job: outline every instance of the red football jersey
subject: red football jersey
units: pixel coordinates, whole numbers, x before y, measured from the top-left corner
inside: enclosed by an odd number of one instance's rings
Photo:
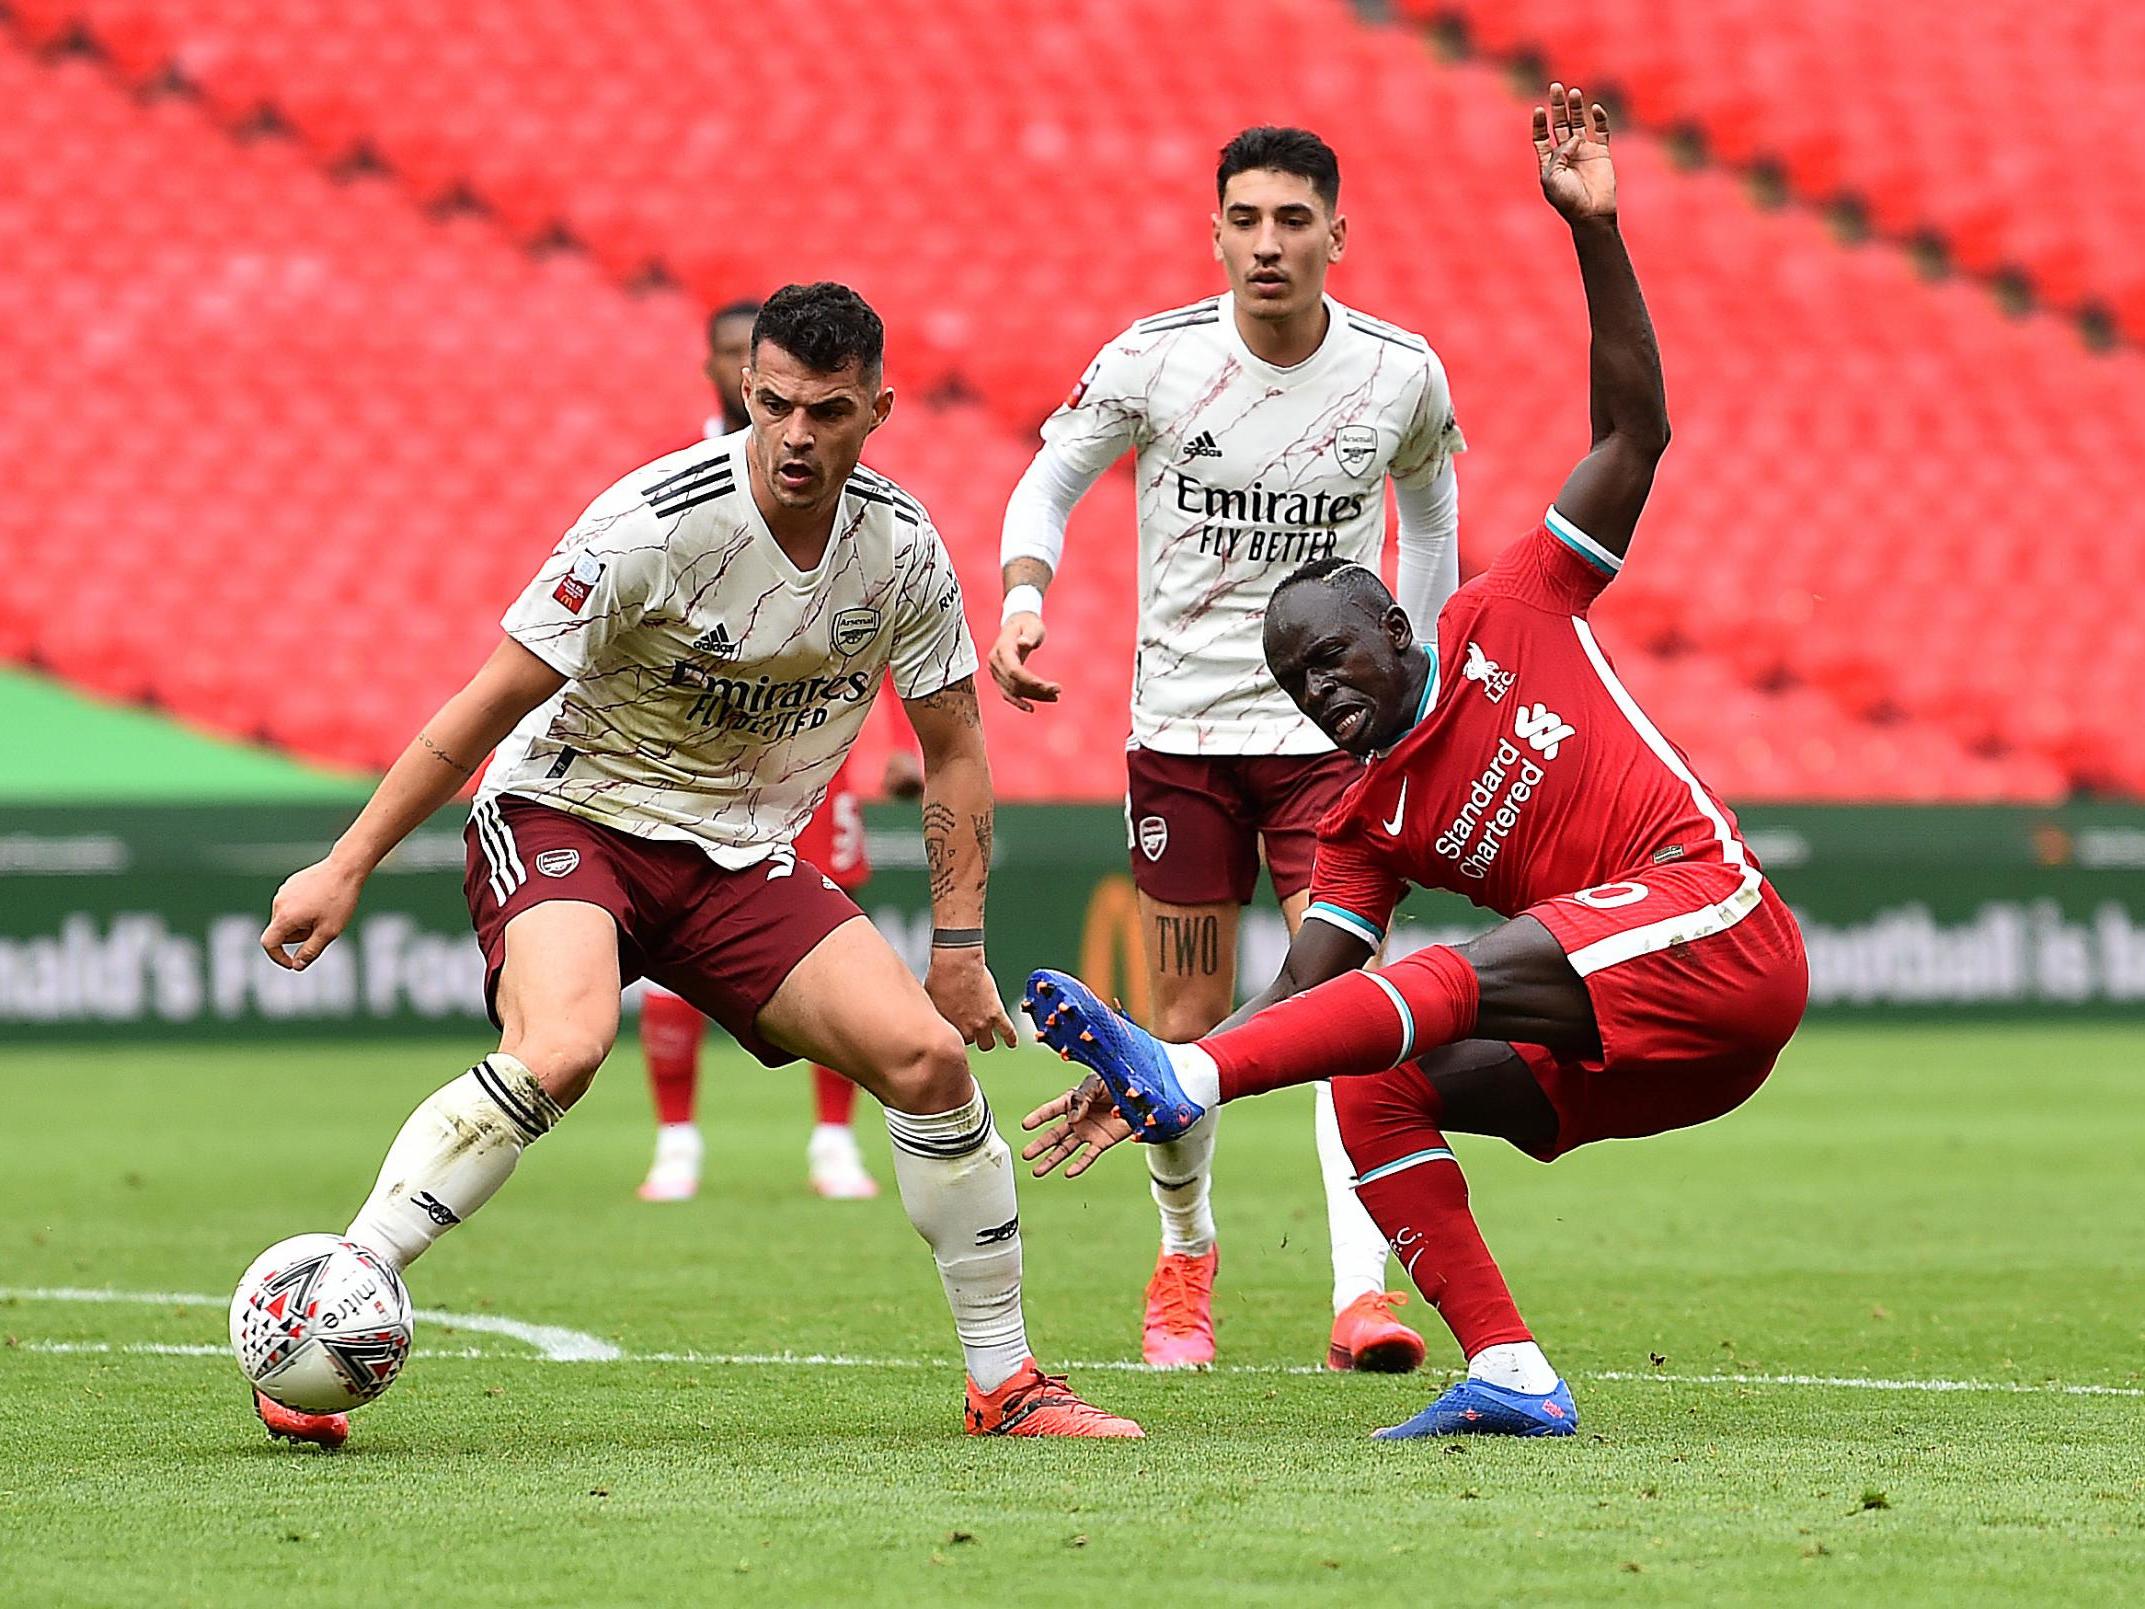
[[[1730,922],[1756,902],[1761,876],[1728,811],[1641,710],[1591,632],[1586,613],[1621,562],[1552,508],[1538,527],[1452,596],[1440,613],[1427,704],[1411,731],[1366,770],[1320,824],[1310,913],[1377,944],[1408,884],[1451,890],[1507,918],[1548,899],[1584,893],[1588,904],[1645,898],[1606,887],[1668,862],[1711,863],[1731,868]]]
[[[855,890],[868,880],[870,873],[861,803],[848,775],[849,760],[845,760],[831,781],[819,807],[792,843],[797,856],[810,862],[844,890]]]

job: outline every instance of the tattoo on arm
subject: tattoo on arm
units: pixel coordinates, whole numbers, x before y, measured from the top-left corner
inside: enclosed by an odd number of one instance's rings
[[[955,860],[951,838],[957,819],[954,810],[934,800],[925,803],[922,813],[922,832],[929,873],[930,898],[935,904],[951,892],[954,886]]]
[[[991,812],[972,814],[971,821],[979,851],[981,867],[986,875],[991,863],[994,829],[994,818]]]
[[[913,708],[947,714],[967,728],[981,728],[980,711],[976,696],[974,678],[970,676],[937,691],[905,702]]]
[[[420,731],[417,738],[418,743],[440,761],[465,776],[473,775],[475,767],[461,762],[430,738],[429,734]]]

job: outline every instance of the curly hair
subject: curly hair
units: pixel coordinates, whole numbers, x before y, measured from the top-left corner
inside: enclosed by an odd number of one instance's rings
[[[755,353],[763,341],[776,345],[810,369],[833,375],[855,363],[866,377],[876,378],[883,365],[884,327],[877,313],[852,288],[833,282],[786,285],[770,296],[757,312],[750,340]]]

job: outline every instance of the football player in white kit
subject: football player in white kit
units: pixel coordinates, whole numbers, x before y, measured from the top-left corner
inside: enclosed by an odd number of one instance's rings
[[[1232,1010],[1238,917],[1254,891],[1262,855],[1292,934],[1306,910],[1316,824],[1358,770],[1283,694],[1265,665],[1260,632],[1276,584],[1304,561],[1336,555],[1378,568],[1385,537],[1385,482],[1392,481],[1399,513],[1398,597],[1414,620],[1431,621],[1457,583],[1457,429],[1443,366],[1424,338],[1344,306],[1325,293],[1326,274],[1347,247],[1336,155],[1315,133],[1262,126],[1241,132],[1221,151],[1212,237],[1229,292],[1140,321],[1108,343],[1042,430],[1042,447],[1008,503],[1002,543],[1004,617],[989,667],[1004,696],[1024,711],[1059,694],[1029,661],[1044,642],[1043,597],[1058,569],[1071,508],[1125,450],[1136,454],[1140,604],[1128,763],[1127,828],[1156,1017],[1150,1029],[1169,1041],[1206,1034]],[[1146,1295],[1142,1355],[1154,1365],[1200,1365],[1214,1360],[1211,1294],[1218,1258],[1209,1190],[1215,1135],[1211,1116],[1178,1141],[1146,1148],[1163,1243]],[[1317,1086],[1315,1133],[1328,1204],[1336,1315],[1325,1358],[1332,1369],[1411,1370],[1423,1360],[1423,1340],[1391,1311],[1406,1296],[1386,1290],[1387,1243],[1357,1201],[1326,1085]],[[1030,1128],[1063,1114],[1062,1099],[1029,1116]]]
[[[971,1434],[1138,1436],[1137,1425],[1095,1409],[1036,1367],[1025,1340],[1014,1166],[965,1054],[1015,1040],[982,948],[993,800],[973,681],[975,664],[952,563],[921,504],[857,462],[866,437],[890,412],[879,317],[850,289],[825,283],[778,291],[757,317],[746,389],[751,428],[659,459],[599,495],[502,619],[507,638],[407,749],[328,857],[283,884],[261,943],[278,963],[302,970],[347,926],[369,871],[497,751],[470,821],[465,890],[487,965],[487,1002],[503,1032],[499,1048],[423,1102],[401,1130],[347,1235],[404,1268],[485,1202],[588,1087],[618,1032],[621,981],[650,975],[713,1018],[769,1066],[805,1057],[842,1069],[884,1105],[903,1207],[933,1251],[968,1366],[967,1428]],[[835,883],[795,856],[790,843],[819,802],[888,672],[923,748],[935,935],[922,986]],[[295,1414],[259,1401],[272,1432],[333,1443],[348,1433],[340,1416]]]

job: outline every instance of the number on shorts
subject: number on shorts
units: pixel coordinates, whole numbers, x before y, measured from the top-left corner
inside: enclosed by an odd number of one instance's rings
[[[1608,884],[1577,892],[1569,897],[1580,903],[1599,910],[1615,909],[1639,903],[1648,897],[1650,891],[1642,884],[1635,882],[1621,882]]]

